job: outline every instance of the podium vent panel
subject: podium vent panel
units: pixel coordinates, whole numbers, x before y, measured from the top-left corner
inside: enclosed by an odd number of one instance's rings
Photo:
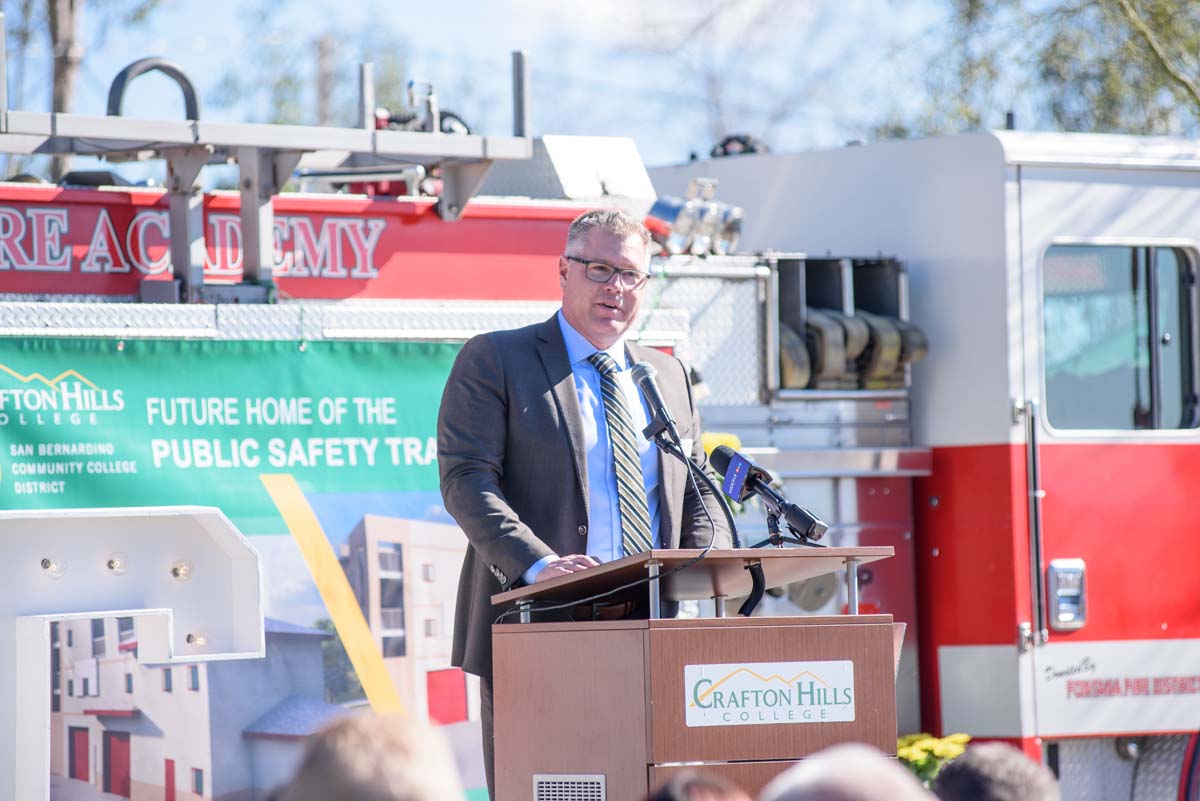
[[[606,801],[605,774],[588,775],[574,774],[533,774],[533,801]]]

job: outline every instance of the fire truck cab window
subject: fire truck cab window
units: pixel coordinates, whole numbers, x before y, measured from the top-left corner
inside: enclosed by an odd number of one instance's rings
[[[1072,245],[1050,247],[1043,260],[1043,301],[1046,418],[1057,429],[1122,430],[1188,428],[1196,426],[1195,313],[1195,265],[1189,253],[1176,248]]]

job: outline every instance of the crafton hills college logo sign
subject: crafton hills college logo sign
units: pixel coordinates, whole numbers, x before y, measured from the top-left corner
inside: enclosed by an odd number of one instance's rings
[[[855,719],[853,662],[839,661],[684,665],[685,718],[687,727],[832,722],[847,722]]]

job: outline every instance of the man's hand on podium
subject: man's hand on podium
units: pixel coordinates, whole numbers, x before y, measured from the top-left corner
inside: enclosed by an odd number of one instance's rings
[[[535,583],[544,581],[566,575],[600,565],[593,557],[585,554],[572,554],[557,559],[548,563],[537,575],[534,580]]]

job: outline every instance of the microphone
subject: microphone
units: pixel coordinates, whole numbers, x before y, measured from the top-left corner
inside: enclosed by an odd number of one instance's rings
[[[642,361],[634,364],[632,371],[632,377],[640,389],[650,408],[652,423],[643,430],[643,435],[650,439],[664,429],[669,432],[671,439],[678,445],[682,445],[675,421],[660,392],[656,380],[657,371],[649,362]]]
[[[710,461],[715,470],[725,476],[722,488],[727,496],[740,503],[755,495],[759,496],[774,515],[783,519],[792,530],[805,539],[819,540],[828,528],[827,524],[802,507],[792,503],[769,485],[772,480],[768,472],[726,445],[719,445],[711,452]]]

